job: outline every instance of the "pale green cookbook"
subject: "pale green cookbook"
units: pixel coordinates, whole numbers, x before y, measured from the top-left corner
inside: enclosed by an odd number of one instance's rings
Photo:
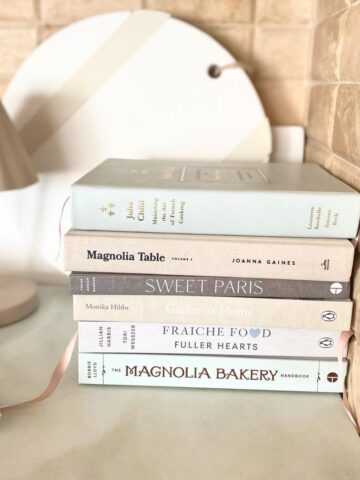
[[[354,238],[357,234],[360,212],[360,196],[356,191],[337,179],[315,164],[267,164],[164,161],[108,159],[80,179],[71,188],[73,229],[170,233],[303,237],[342,238]]]

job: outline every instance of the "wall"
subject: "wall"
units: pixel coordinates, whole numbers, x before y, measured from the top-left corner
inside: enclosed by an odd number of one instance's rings
[[[211,34],[227,47],[237,58],[249,64],[252,70],[254,80],[269,116],[273,124],[305,124],[307,117],[310,56],[314,4],[314,0],[132,0],[0,0],[0,96],[18,67],[35,47],[55,31],[80,18],[109,11],[148,8],[165,10],[202,28]]]
[[[360,137],[358,133],[360,117],[360,56],[358,31],[360,26],[360,1],[352,2],[348,0],[318,0],[317,21],[314,37],[313,56],[311,72],[312,82],[310,96],[307,133],[308,137],[307,156],[308,160],[315,160],[356,188],[360,188]]]

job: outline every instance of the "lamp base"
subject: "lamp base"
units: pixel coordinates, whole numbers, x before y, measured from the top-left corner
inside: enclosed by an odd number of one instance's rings
[[[33,281],[25,278],[12,276],[0,276],[0,327],[20,320],[31,314],[38,306],[37,286]]]

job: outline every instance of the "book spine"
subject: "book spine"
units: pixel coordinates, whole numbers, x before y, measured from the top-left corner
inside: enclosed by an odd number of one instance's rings
[[[154,296],[74,295],[74,321],[110,321],[148,323],[192,323],[202,325],[210,324],[255,326],[262,327],[317,329],[326,330],[349,330],[351,321],[352,305],[351,300],[339,301],[305,300],[241,298],[225,297],[202,297]]]
[[[214,388],[227,389],[297,391],[338,393],[343,391],[346,368],[346,361],[341,365],[336,361],[261,358],[183,355],[144,355],[79,353],[79,383],[88,384],[121,385],[165,387]]]
[[[277,240],[234,237],[214,237],[136,234],[123,234],[95,232],[79,232],[72,230],[64,238],[64,269],[70,271],[151,274],[212,276],[213,275],[239,277],[258,277],[273,279],[286,279],[343,282],[348,282],[351,275],[354,252],[354,248],[348,240],[328,240],[311,242],[305,239],[290,241],[286,239]]]
[[[357,194],[336,192],[332,193],[325,192],[243,191],[199,190],[192,189],[182,190],[171,189],[92,187],[76,185],[71,188],[73,228],[83,230],[97,230],[203,234],[274,236],[333,238],[352,238],[356,236],[359,218],[359,204]],[[112,206],[109,214],[108,204]]]
[[[292,357],[301,357],[336,358],[338,355],[340,331],[263,328],[236,326],[222,326],[183,324],[130,323],[104,322],[80,322],[79,324],[79,352],[105,353],[178,354],[213,355],[226,355]]]
[[[350,283],[306,281],[285,279],[277,279],[254,278],[186,276],[119,274],[98,274],[72,273],[70,277],[71,291],[72,295],[164,295],[197,296],[242,297],[285,298],[318,299],[350,299]]]

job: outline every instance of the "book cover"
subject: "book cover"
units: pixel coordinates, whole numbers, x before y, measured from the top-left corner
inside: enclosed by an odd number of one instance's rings
[[[164,387],[173,387],[270,390],[320,392],[338,393],[343,391],[346,368],[346,361],[341,365],[336,361],[312,359],[313,360],[236,357],[181,355],[146,355],[122,354],[79,353],[79,383],[105,385],[122,385]]]
[[[70,276],[71,294],[76,295],[168,295],[191,296],[248,297],[281,298],[320,299],[350,299],[350,282],[326,282],[283,279],[249,278],[211,276],[157,275],[115,274],[73,272]]]
[[[199,297],[160,296],[74,295],[73,300],[74,321],[109,321],[147,323],[192,323],[202,325],[237,325],[282,328],[293,328],[331,330],[350,330],[352,307],[352,301],[348,300],[331,301],[254,298],[243,297],[239,298],[229,297]]]
[[[108,159],[74,184],[71,189],[71,197],[73,228],[84,230],[98,230],[176,233],[271,236],[338,238],[355,238],[357,231],[360,212],[360,197],[357,192],[328,173],[316,164],[297,164],[219,165],[212,163],[194,162]]]
[[[341,332],[328,330],[308,330],[209,325],[109,322],[88,322],[82,321],[78,323],[79,333],[79,352],[105,353],[168,354],[223,355],[237,355],[248,356],[337,358],[339,349],[339,339]]]
[[[262,278],[344,282],[348,282],[351,276],[354,253],[354,247],[350,241],[342,239],[321,239],[220,236],[111,232],[71,230],[64,236],[64,268],[68,271],[179,275],[200,276],[257,277]]]

